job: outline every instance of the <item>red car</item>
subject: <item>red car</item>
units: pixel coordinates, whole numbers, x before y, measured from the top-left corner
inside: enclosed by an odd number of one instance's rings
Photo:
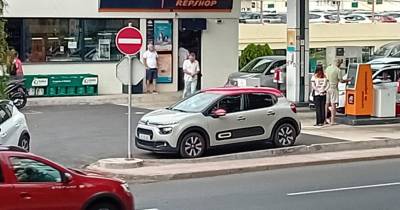
[[[7,146],[0,146],[0,209],[3,210],[134,210],[133,197],[128,186],[125,182],[119,180],[106,178],[101,176],[63,167],[53,162],[30,153],[18,147]]]

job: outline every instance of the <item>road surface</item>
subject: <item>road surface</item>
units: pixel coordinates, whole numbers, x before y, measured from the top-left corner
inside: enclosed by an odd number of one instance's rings
[[[400,210],[400,201],[399,197],[400,187],[400,159],[386,160],[306,167],[277,170],[207,178],[187,180],[181,180],[140,185],[130,185],[135,194],[137,209],[181,210],[301,210]]]

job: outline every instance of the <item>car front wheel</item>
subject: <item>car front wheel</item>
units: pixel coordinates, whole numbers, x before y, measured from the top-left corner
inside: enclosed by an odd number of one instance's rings
[[[297,135],[296,136],[296,131],[293,125],[292,125],[288,123],[285,123],[281,125],[276,128],[273,138],[274,144],[278,147],[286,147],[294,145]]]
[[[30,151],[30,138],[29,136],[25,134],[26,135],[22,135],[19,140],[18,145],[20,147],[26,150],[26,151]]]
[[[88,208],[88,210],[119,210],[119,208],[117,208],[117,206],[112,203],[104,202],[100,203],[98,203],[93,205]]]
[[[196,132],[190,132],[183,137],[181,142],[180,145],[180,153],[181,157],[186,158],[196,158],[200,157],[204,154],[206,147],[205,140],[203,136]]]

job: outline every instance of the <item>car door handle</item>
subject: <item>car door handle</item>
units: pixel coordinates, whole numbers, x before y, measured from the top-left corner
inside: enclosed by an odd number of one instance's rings
[[[26,200],[30,200],[32,198],[30,194],[26,192],[21,192],[20,195],[20,197]]]
[[[2,134],[1,132],[0,137],[4,137],[3,138],[7,136],[9,134],[6,132],[3,133]]]
[[[18,123],[14,125],[16,126],[14,127],[18,127],[17,128],[21,126],[22,125]]]
[[[243,121],[246,120],[246,117],[242,116],[240,116],[236,119],[239,121]]]
[[[275,112],[271,110],[269,111],[267,111],[267,116],[274,116],[275,114]]]

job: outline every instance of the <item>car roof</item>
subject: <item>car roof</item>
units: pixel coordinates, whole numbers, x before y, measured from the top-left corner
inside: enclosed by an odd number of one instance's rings
[[[286,56],[261,56],[263,57],[258,57],[258,59],[268,59],[273,61],[282,60],[286,60]]]
[[[368,64],[387,64],[391,62],[400,62],[400,58],[388,57],[384,57],[386,58],[379,58],[369,61]]]
[[[223,95],[233,95],[247,93],[261,93],[270,94],[280,97],[278,96],[282,96],[282,92],[274,88],[262,87],[220,87],[218,88],[211,88],[203,90],[202,92],[215,93]]]

